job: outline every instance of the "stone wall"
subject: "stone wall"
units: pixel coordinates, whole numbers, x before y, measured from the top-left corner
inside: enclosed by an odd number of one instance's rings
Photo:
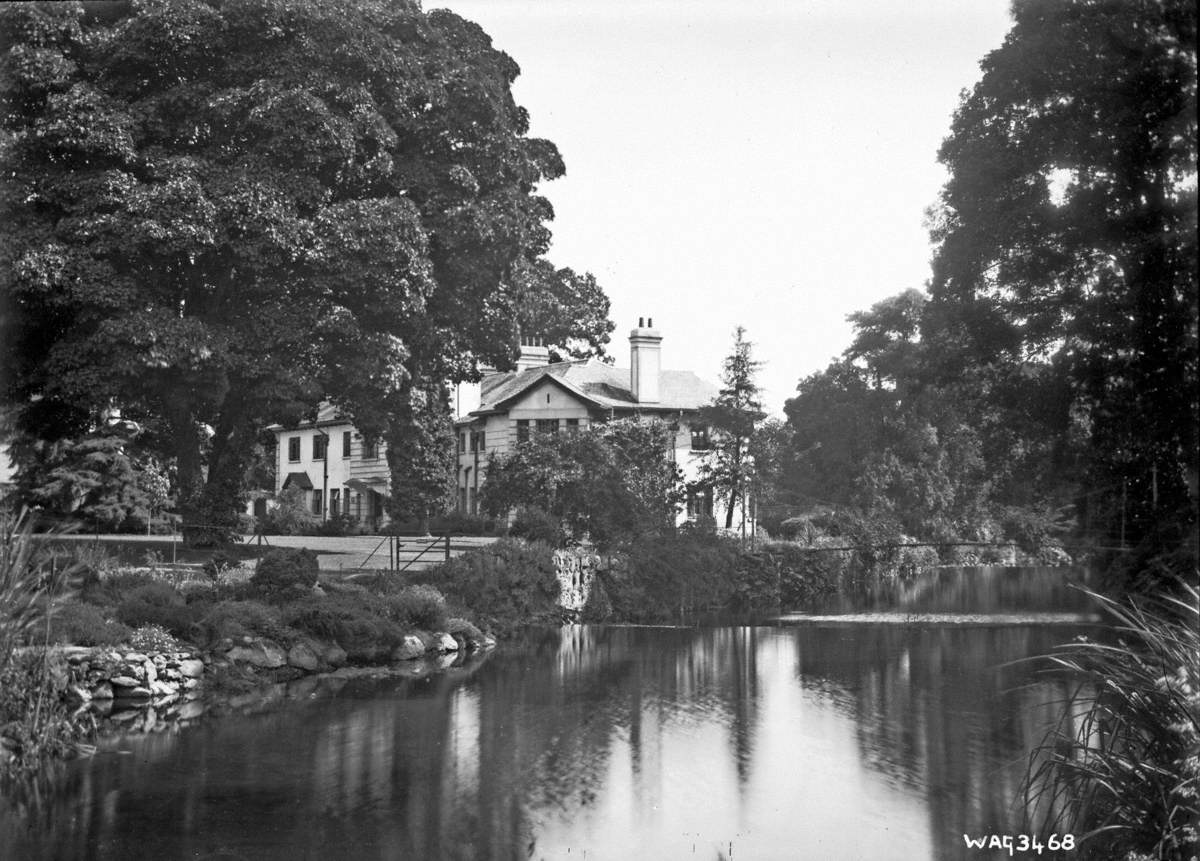
[[[141,652],[103,647],[66,647],[61,650],[61,658],[65,661],[67,692],[83,706],[89,706],[103,715],[151,706],[161,713],[177,710],[199,696],[199,687],[205,671],[205,663],[197,654],[190,652]]]

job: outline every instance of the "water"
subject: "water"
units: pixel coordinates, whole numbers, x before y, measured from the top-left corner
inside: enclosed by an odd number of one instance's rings
[[[965,849],[963,834],[1014,833],[1020,812],[1014,807],[1027,756],[1062,690],[1023,659],[1090,629],[1076,625],[806,624],[690,629],[585,627],[538,633],[450,673],[426,678],[336,679],[294,690],[295,699],[263,714],[207,721],[187,729],[109,740],[93,759],[70,764],[49,797],[24,815],[0,811],[0,858],[190,858],[601,859],[980,858]]]

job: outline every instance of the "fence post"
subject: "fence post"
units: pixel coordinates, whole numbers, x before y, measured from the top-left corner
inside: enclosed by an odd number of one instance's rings
[[[445,536],[444,553],[445,561],[449,561],[451,557],[450,550],[450,533],[447,529]]]

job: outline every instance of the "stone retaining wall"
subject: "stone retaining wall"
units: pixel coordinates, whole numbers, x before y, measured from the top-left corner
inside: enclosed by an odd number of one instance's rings
[[[617,556],[602,556],[593,549],[587,548],[569,548],[555,551],[553,559],[561,589],[559,602],[563,609],[576,614],[581,613],[587,602],[597,573],[617,570],[626,564],[624,558]]]

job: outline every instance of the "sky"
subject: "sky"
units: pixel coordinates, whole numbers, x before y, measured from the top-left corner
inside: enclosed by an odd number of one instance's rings
[[[1010,26],[1007,0],[447,0],[426,0],[426,8],[448,8],[480,25],[522,68],[513,95],[531,114],[531,135],[556,142],[567,166],[566,176],[538,188],[555,208],[551,262],[594,274],[610,298],[615,329],[609,350],[619,365],[628,365],[628,333],[640,317],[651,317],[663,336],[663,368],[688,369],[717,382],[737,325],[743,325],[763,366],[758,376],[768,411],[779,414],[801,378],[825,368],[851,341],[847,315],[909,288],[924,288],[931,270],[926,215],[947,175],[935,158],[961,94],[979,79],[979,60],[1001,44]]]

